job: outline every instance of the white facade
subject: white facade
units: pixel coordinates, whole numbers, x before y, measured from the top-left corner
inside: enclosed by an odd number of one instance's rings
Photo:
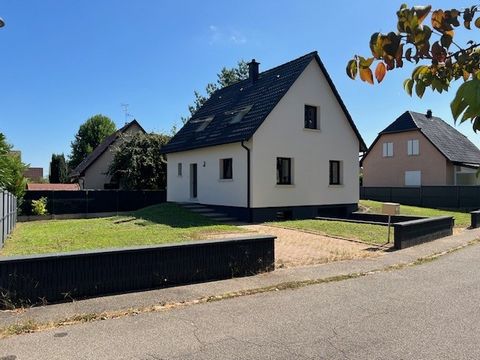
[[[330,87],[316,60],[312,61],[303,72],[257,130],[250,141],[244,144],[251,150],[251,208],[257,208],[291,206],[354,204],[359,201],[359,140]],[[202,204],[247,207],[247,151],[237,143],[168,154],[167,200],[179,202],[197,201]],[[293,183],[289,185],[277,185],[277,157],[292,158],[292,171]],[[304,129],[305,104],[317,107],[317,118],[319,122],[319,130]],[[233,180],[220,180],[220,159],[233,158]],[[340,185],[330,185],[329,169],[329,161],[340,161]],[[190,166],[194,163],[198,164],[198,192],[196,200],[192,198],[191,189]],[[182,176],[178,176],[178,163],[182,163]]]
[[[247,154],[245,149],[241,147],[241,143],[235,143],[223,145],[203,148],[187,151],[167,154],[167,201],[188,202],[197,201],[204,204],[243,207],[247,207]],[[230,180],[220,179],[220,160],[225,158],[232,158],[233,166],[233,178]],[[192,197],[190,166],[192,164],[197,164],[197,198]],[[178,176],[178,164],[181,163],[182,171],[182,175]]]
[[[252,169],[252,207],[264,207],[342,204],[358,203],[359,197],[359,141],[316,61],[312,61],[277,105],[253,136]],[[276,185],[276,157],[293,157],[293,185]],[[318,130],[304,129],[304,105],[312,105],[317,107]],[[329,160],[337,160],[341,162],[341,185],[329,185]]]

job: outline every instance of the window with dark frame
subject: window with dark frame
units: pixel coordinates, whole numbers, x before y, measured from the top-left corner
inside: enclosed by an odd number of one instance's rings
[[[226,159],[221,159],[220,162],[220,168],[221,166],[220,173],[221,179],[232,179],[233,177],[233,162],[232,158],[228,158]]]
[[[329,175],[330,173],[329,184],[332,185],[339,185],[341,184],[340,171],[340,161],[336,161],[332,160],[329,162],[330,166]]]
[[[277,185],[291,185],[292,183],[292,168],[291,164],[293,159],[289,158],[280,157],[278,158],[277,159]]]
[[[182,176],[182,163],[178,163],[177,174],[178,176]]]
[[[304,117],[305,123],[305,128],[308,129],[318,129],[317,112],[317,106],[305,105],[305,119]]]

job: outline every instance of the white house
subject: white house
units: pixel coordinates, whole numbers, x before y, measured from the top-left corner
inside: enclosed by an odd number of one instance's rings
[[[259,74],[259,64],[254,59],[249,64],[249,78],[215,92],[163,149],[167,156],[167,200],[173,202],[198,202],[243,220],[262,221],[278,218],[309,218],[329,212],[348,212],[356,209],[359,198],[359,151],[366,151],[366,146],[317,53],[313,52]]]
[[[118,187],[118,184],[111,184],[111,175],[107,174],[114,157],[114,151],[125,139],[134,135],[140,132],[145,133],[145,131],[137,121],[133,120],[125,125],[121,128],[110,135],[91,152],[71,173],[70,177],[78,183],[82,189],[109,189]]]

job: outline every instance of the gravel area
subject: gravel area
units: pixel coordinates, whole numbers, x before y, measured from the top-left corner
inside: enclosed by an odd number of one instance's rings
[[[275,247],[276,267],[278,268],[302,266],[306,266],[319,264],[342,260],[379,256],[382,252],[368,244],[359,243],[296,230],[282,228],[264,225],[244,225],[240,227],[252,233],[268,234],[277,236]]]

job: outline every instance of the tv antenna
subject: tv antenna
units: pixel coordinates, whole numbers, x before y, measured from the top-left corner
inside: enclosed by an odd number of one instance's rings
[[[130,119],[132,116],[129,112],[128,110],[129,106],[130,105],[126,103],[122,103],[121,106],[125,116],[125,123],[126,125],[129,121],[129,117]]]

